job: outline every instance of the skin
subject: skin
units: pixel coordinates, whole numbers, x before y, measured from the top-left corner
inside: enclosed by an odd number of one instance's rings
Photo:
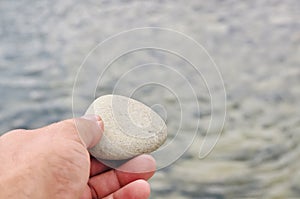
[[[141,198],[140,199],[148,198],[150,194],[150,187],[147,181],[154,173],[155,169],[155,161],[150,155],[141,155],[130,160],[116,169],[109,168],[89,155],[87,148],[93,147],[101,138],[104,127],[100,117],[90,115],[83,118],[71,119],[52,124],[42,128],[34,130],[15,130],[7,133],[0,137],[0,198],[37,199],[43,198],[44,199],[87,199],[102,198],[109,199],[113,198],[118,199],[122,198],[131,199]]]

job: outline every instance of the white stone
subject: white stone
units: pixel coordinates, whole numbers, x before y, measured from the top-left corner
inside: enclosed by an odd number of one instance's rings
[[[150,108],[142,103],[130,98],[118,95],[106,95],[98,98],[92,103],[86,112],[86,114],[92,114],[99,115],[102,119],[104,123],[104,133],[99,143],[88,151],[97,159],[112,160],[121,160],[131,158],[140,154],[152,152],[161,146],[167,138],[167,128],[165,123],[159,115]]]

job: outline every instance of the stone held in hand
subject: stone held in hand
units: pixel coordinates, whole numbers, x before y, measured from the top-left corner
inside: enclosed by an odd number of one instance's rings
[[[105,95],[96,99],[90,106],[86,112],[86,114],[92,114],[99,115],[102,119],[104,123],[104,132],[100,142],[95,145],[94,147],[89,149],[91,155],[100,160],[102,159],[107,160],[124,160],[145,153],[149,153],[154,151],[160,147],[165,141],[167,137],[167,128],[165,123],[161,117],[149,107],[140,102],[133,99],[118,95]]]

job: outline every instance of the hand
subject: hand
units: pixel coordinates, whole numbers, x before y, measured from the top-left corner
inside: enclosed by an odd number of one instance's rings
[[[101,138],[103,130],[103,124],[100,117],[94,116],[90,116],[85,118],[80,118],[67,120],[34,130],[15,130],[7,133],[0,137],[0,198],[37,199],[53,199],[57,198],[62,199],[69,199],[116,198],[124,198],[128,199],[133,198],[148,198],[150,194],[150,189],[149,185],[146,181],[154,174],[155,168],[155,161],[150,155],[141,155],[125,163],[117,170],[109,168],[95,159],[90,157],[87,148],[94,146]]]

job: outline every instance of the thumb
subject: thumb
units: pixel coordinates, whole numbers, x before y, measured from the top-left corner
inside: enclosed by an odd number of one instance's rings
[[[79,137],[84,145],[87,147],[85,148],[90,148],[96,145],[100,140],[102,136],[104,129],[104,125],[102,119],[97,115],[84,115],[83,117],[75,119],[75,123]]]
[[[86,115],[80,118],[75,118],[66,120],[53,124],[48,127],[49,133],[53,133],[60,137],[65,137],[63,138],[74,140],[83,144],[86,148],[90,148],[97,144],[100,140],[102,136],[104,128],[103,120],[99,117],[101,116],[91,115]]]

